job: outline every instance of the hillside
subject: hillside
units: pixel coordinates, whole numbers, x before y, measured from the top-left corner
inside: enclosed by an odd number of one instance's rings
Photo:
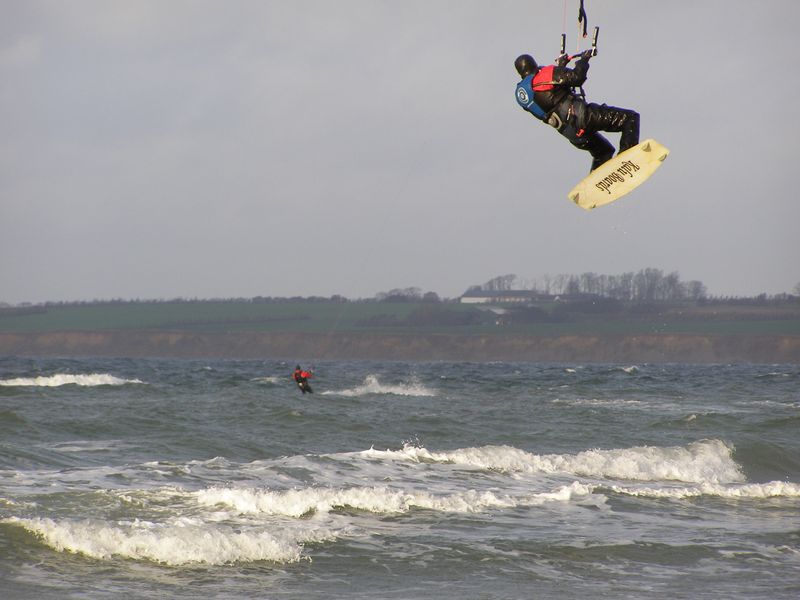
[[[800,309],[795,306],[677,306],[625,308],[614,307],[550,310],[534,307],[492,310],[448,303],[400,302],[396,303],[332,301],[103,303],[0,309],[0,355],[76,355],[262,358],[366,359],[582,362],[747,362],[800,364]]]

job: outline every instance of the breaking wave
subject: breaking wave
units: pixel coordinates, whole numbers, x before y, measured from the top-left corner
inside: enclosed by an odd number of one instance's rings
[[[302,558],[302,543],[323,541],[334,536],[325,528],[304,528],[295,531],[282,529],[277,532],[269,532],[262,528],[252,530],[209,526],[203,519],[183,517],[164,524],[141,520],[111,522],[98,520],[56,520],[48,518],[16,518],[12,517],[1,522],[18,525],[29,531],[55,550],[80,554],[97,559],[107,559],[114,556],[138,560],[146,560],[171,565],[198,563],[217,565],[239,562],[268,561],[283,563],[297,562]]]
[[[31,378],[16,378],[0,380],[0,386],[15,387],[57,387],[65,385],[72,385],[92,387],[99,386],[119,386],[129,384],[143,384],[144,382],[138,379],[124,379],[108,374],[56,374],[48,376],[39,376]]]
[[[450,463],[504,472],[537,473],[567,473],[579,476],[644,481],[669,480],[691,482],[724,483],[743,482],[745,478],[739,466],[732,458],[732,448],[718,440],[705,440],[680,447],[656,447],[644,446],[625,449],[590,450],[571,455],[539,455],[508,446],[488,446],[462,449],[446,452],[432,452],[426,449],[408,445],[401,450],[380,451],[372,449],[360,453],[363,457],[391,460]]]
[[[576,482],[570,485],[561,486],[553,492],[535,493],[520,497],[489,491],[469,490],[457,493],[438,495],[426,491],[398,489],[381,486],[342,488],[310,488],[282,491],[224,488],[213,488],[195,492],[197,501],[204,506],[225,506],[241,514],[263,514],[287,516],[297,518],[316,513],[327,513],[336,509],[347,508],[382,514],[405,513],[415,508],[444,512],[471,513],[492,509],[539,505],[551,501],[568,501],[575,496],[589,495],[592,487]]]

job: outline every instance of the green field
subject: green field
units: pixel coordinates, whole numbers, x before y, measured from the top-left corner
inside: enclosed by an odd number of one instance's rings
[[[45,312],[32,312],[28,314],[15,314],[14,310],[0,313],[0,332],[87,331],[131,329],[214,331],[304,331],[323,332],[340,328],[346,330],[354,328],[354,321],[389,311],[396,314],[406,314],[414,308],[412,304],[387,305],[325,302],[288,302],[266,303],[230,302],[164,302],[148,303],[91,304],[47,307]]]
[[[301,332],[324,333],[362,332],[385,333],[433,333],[561,335],[680,333],[715,335],[800,335],[800,310],[761,311],[757,314],[744,311],[710,312],[683,316],[680,312],[665,310],[643,315],[627,312],[616,314],[569,314],[558,322],[512,323],[497,325],[493,314],[470,305],[454,303],[434,304],[419,302],[371,302],[291,301],[263,302],[202,301],[198,302],[154,302],[100,303],[0,309],[0,332],[104,331],[113,330],[161,330],[207,332]]]

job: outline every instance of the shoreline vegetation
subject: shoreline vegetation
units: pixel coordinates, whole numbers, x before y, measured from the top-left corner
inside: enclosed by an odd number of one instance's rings
[[[121,301],[0,307],[0,356],[123,356],[130,357],[419,360],[628,363],[800,363],[800,304],[794,296],[775,301],[766,300],[666,303],[627,303],[585,294],[564,299],[540,298],[516,304],[473,304],[429,298],[392,297],[368,301],[351,301],[341,298],[163,301]]]

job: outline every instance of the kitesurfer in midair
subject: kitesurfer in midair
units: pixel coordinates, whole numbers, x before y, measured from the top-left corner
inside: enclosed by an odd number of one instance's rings
[[[293,378],[303,394],[308,393],[314,393],[310,386],[307,380],[313,376],[312,372],[303,370],[300,365],[297,365],[293,373]]]
[[[621,133],[619,152],[639,144],[639,114],[632,110],[586,102],[582,93],[575,93],[586,81],[590,58],[595,54],[596,50],[588,50],[581,54],[573,69],[566,66],[572,58],[565,54],[559,57],[554,65],[539,67],[532,56],[524,54],[515,59],[515,67],[521,78],[516,89],[517,102],[526,110],[542,121],[554,127],[576,147],[589,152],[593,159],[591,170],[595,169],[614,156],[614,147],[599,131]]]

